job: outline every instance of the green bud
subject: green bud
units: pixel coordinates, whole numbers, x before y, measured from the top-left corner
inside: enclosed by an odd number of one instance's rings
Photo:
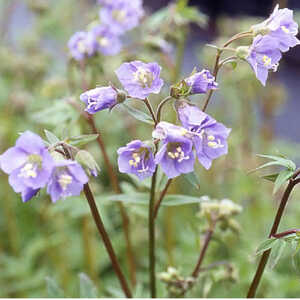
[[[88,175],[97,176],[98,172],[100,169],[97,163],[94,158],[88,151],[84,150],[79,150],[81,151],[78,151],[75,157],[75,160],[85,169],[88,174]]]
[[[237,57],[239,57],[241,59],[246,59],[249,55],[250,51],[249,53],[249,47],[247,46],[240,46],[236,48],[236,53]]]
[[[264,35],[268,34],[270,31],[268,27],[264,25],[266,24],[265,23],[262,23],[254,25],[251,27],[251,30],[254,36],[260,35],[258,34]]]
[[[59,152],[58,152],[54,150],[53,150],[51,151],[50,152],[50,153],[54,161],[58,161],[66,159],[65,158],[65,156]]]
[[[117,90],[117,102],[120,103],[124,102],[125,101],[127,97],[127,93],[125,91],[117,89],[116,92]]]

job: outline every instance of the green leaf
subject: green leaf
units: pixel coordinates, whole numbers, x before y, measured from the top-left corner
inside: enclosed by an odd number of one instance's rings
[[[296,169],[296,166],[294,162],[290,160],[280,156],[263,155],[257,155],[257,156],[265,158],[268,158],[277,162],[277,164],[285,167],[289,169],[294,170]]]
[[[151,116],[144,112],[130,106],[125,103],[122,103],[122,107],[132,116],[136,119],[145,123],[153,125],[154,123],[151,117]]]
[[[232,60],[227,62],[230,63],[234,71],[235,68],[236,70],[237,65],[237,61],[236,60]]]
[[[275,173],[273,174],[267,175],[260,177],[262,178],[272,182],[275,182],[277,177],[278,177],[279,173]]]
[[[47,138],[47,139],[51,145],[55,144],[61,141],[56,136],[56,135],[52,133],[52,132],[45,129],[44,131]]]
[[[59,99],[59,100],[54,101],[52,105],[40,111],[32,113],[30,118],[36,123],[45,124],[49,125],[56,126],[59,124],[65,123],[65,122],[77,120],[79,116],[78,112],[69,104],[63,99]]]
[[[292,255],[292,265],[295,270],[299,275],[300,272],[300,251],[297,251]],[[298,249],[299,250],[300,248],[300,240],[297,247]]]
[[[45,280],[46,280],[47,290],[47,297],[52,298],[65,298],[63,290],[61,289],[55,279],[54,279],[50,277],[46,277]]]
[[[198,177],[195,172],[190,172],[192,173],[183,174],[183,178],[195,188],[198,189],[200,188],[200,182]]]
[[[274,165],[281,166],[285,167],[290,170],[295,171],[296,167],[295,163],[292,161],[288,159],[286,159],[282,157],[273,156],[265,155],[257,155],[257,156],[265,158],[268,158],[274,161],[268,162],[258,167],[253,170],[252,170],[247,173],[252,173],[263,168]]]
[[[86,274],[82,273],[79,274],[80,286],[80,298],[98,298],[98,292],[96,287],[92,281]]]
[[[273,245],[277,239],[275,238],[270,238],[266,240],[261,243],[258,247],[256,251],[256,255],[258,255],[262,253],[271,248],[272,248]]]
[[[274,194],[275,194],[281,186],[293,176],[294,171],[290,170],[291,169],[285,169],[287,170],[282,170],[278,175],[274,183],[273,195]]]
[[[67,141],[70,145],[77,146],[82,146],[88,143],[97,139],[98,135],[99,134],[90,134],[86,135],[82,135],[74,137],[70,137]]]
[[[286,243],[284,239],[276,239],[276,240],[273,244],[272,248],[272,252],[271,252],[269,265],[272,270],[275,267],[279,260],[282,255],[287,243]]]

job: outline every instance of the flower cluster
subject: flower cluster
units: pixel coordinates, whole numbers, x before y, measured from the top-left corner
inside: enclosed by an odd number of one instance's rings
[[[47,191],[50,195],[53,202],[65,197],[79,195],[82,189],[84,184],[88,182],[88,178],[81,166],[76,161],[61,159],[57,159],[57,156],[52,155],[45,146],[43,140],[37,135],[29,131],[25,131],[17,140],[15,146],[10,148],[0,156],[0,167],[5,173],[9,174],[9,182],[16,193],[21,193],[23,202],[27,201],[37,194],[39,190],[47,185]]]
[[[127,147],[120,148],[118,152],[119,156],[119,171],[127,173],[134,173],[141,179],[152,175],[155,169],[154,165],[160,165],[163,171],[169,179],[180,175],[194,171],[195,155],[201,164],[207,169],[209,169],[213,160],[228,153],[227,139],[231,131],[222,124],[218,122],[195,106],[182,101],[177,108],[178,116],[183,126],[179,126],[163,121],[158,124],[152,133],[152,137],[157,141],[161,141],[161,146],[154,158],[149,147],[147,149],[147,155],[137,155],[136,153],[143,153],[145,147],[141,141],[135,141],[128,144]]]
[[[98,2],[101,6],[99,14],[99,21],[97,21],[90,26],[89,30],[75,33],[69,40],[68,45],[71,55],[75,60],[80,61],[97,53],[99,53],[105,56],[110,56],[118,54],[122,48],[122,44],[120,38],[125,32],[132,29],[138,25],[140,20],[144,13],[141,0],[124,0],[106,1],[102,0]]]
[[[164,83],[160,77],[161,67],[156,63],[144,63],[140,61],[134,61],[127,63],[123,63],[116,71],[117,76],[125,89],[128,93],[128,96],[140,99],[145,99],[152,93],[159,93]],[[79,98],[86,104],[85,112],[86,110],[89,114],[93,114],[98,111],[106,109],[112,109],[115,105],[124,101],[127,97],[126,93],[121,90],[119,90],[112,86],[100,87],[84,92]]]
[[[153,132],[153,137],[162,141],[162,145],[155,158],[156,163],[159,163],[168,178],[173,178],[183,173],[188,173],[193,171],[194,167],[194,149],[199,162],[207,169],[210,168],[213,160],[223,155],[227,154],[228,150],[227,139],[231,130],[227,128],[202,111],[196,106],[189,104],[185,102],[181,102],[177,108],[178,116],[183,126],[178,126],[165,122],[160,122]]]
[[[276,71],[280,60],[282,56],[280,52],[285,52],[300,43],[296,36],[298,33],[298,24],[293,19],[293,11],[286,8],[282,9],[277,5],[269,18],[262,23],[252,26],[252,32],[254,33],[255,37],[252,44],[246,52],[245,59],[248,61],[260,82],[265,86],[269,70]]]

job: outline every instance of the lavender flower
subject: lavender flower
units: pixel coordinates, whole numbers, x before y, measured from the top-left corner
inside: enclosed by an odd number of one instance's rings
[[[139,140],[135,140],[128,143],[125,147],[121,147],[117,152],[119,156],[118,161],[119,171],[123,173],[127,173],[134,174],[141,180],[142,180],[152,175],[155,170],[155,166],[153,154],[150,147],[143,142]]]
[[[67,160],[58,160],[56,163],[47,187],[47,193],[50,194],[52,202],[55,202],[61,198],[64,198],[70,196],[78,196],[83,189],[83,185],[88,182],[88,178],[81,166],[75,161]]]
[[[124,63],[115,71],[118,77],[123,86],[127,91],[130,96],[135,98],[144,99],[148,97],[152,93],[159,93],[163,85],[163,81],[160,77],[161,67],[156,63],[144,63],[140,61],[134,61],[129,63]]]
[[[116,90],[109,86],[107,87],[101,87],[90,90],[87,91],[80,95],[80,99],[87,105],[85,109],[89,114],[94,114],[100,110],[109,109],[113,108],[117,103],[117,100],[118,94]]]
[[[200,110],[198,107],[190,105],[186,103],[182,102],[177,109],[179,118],[182,123],[183,127],[187,129],[189,133],[193,135],[192,139],[195,147],[197,156],[199,161],[206,169],[210,169],[213,160],[223,155],[227,154],[228,150],[227,139],[231,130],[231,129],[226,128],[223,124],[219,123],[211,117]]]
[[[186,84],[191,87],[191,94],[195,94],[206,93],[208,90],[213,89],[217,89],[218,84],[215,81],[215,77],[211,75],[210,71],[204,69],[200,72],[198,72],[192,75],[185,79]]]
[[[279,9],[279,5],[276,5],[275,9],[268,19],[263,22],[252,27],[254,31],[260,31],[265,32],[270,36],[278,40],[278,46],[281,51],[284,52],[288,51],[290,47],[293,47],[300,44],[299,38],[298,40],[296,36],[298,33],[298,25],[293,19],[293,11],[289,9],[285,8],[283,9]]]
[[[144,14],[142,6],[142,0],[115,0],[110,2],[106,1],[101,1],[104,6],[100,9],[100,17],[101,23],[109,26],[112,32],[116,34],[121,34],[136,27],[139,23],[139,21]]]
[[[122,45],[120,40],[118,36],[112,33],[109,27],[110,26],[97,25],[92,28],[90,32],[93,36],[96,41],[96,47],[97,51],[106,56],[110,56],[118,54],[120,52]]]
[[[268,35],[263,36],[259,35],[254,38],[252,45],[250,46],[249,53],[246,59],[249,63],[254,71],[257,79],[265,86],[268,75],[268,70],[276,71],[280,60],[282,56],[279,49],[279,45],[278,40]]]
[[[70,39],[68,43],[68,47],[71,53],[71,55],[75,60],[80,61],[84,59],[84,58],[88,56],[89,57],[93,55],[95,53],[97,44],[92,34],[88,32],[80,31],[81,32],[76,32]]]
[[[163,144],[158,152],[155,157],[155,163],[160,165],[163,171],[169,179],[176,177],[183,173],[183,174],[192,172],[194,170],[194,166],[195,158],[192,149],[193,144],[191,140],[188,135],[188,131],[182,127],[171,124],[167,122],[160,122],[157,126],[153,133],[153,137],[156,138],[162,139]]]
[[[9,175],[9,182],[16,193],[21,193],[23,202],[30,200],[39,190],[47,184],[54,166],[54,162],[51,156],[45,146],[42,139],[37,135],[29,131],[25,131],[17,140],[15,146],[10,148],[0,156],[0,168]]]

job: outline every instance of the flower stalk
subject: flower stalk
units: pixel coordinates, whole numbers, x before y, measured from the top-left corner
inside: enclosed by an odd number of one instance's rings
[[[293,189],[300,181],[300,179],[294,179],[292,178],[289,182],[287,187],[283,195],[279,206],[270,232],[269,237],[270,238],[276,234],[278,228],[285,208],[291,193]],[[267,249],[269,250],[264,251],[262,255],[258,266],[252,282],[248,291],[247,298],[254,298],[256,294],[257,289],[262,277],[265,268],[269,258],[271,251],[271,249]],[[297,172],[294,173],[297,174]]]
[[[112,265],[121,285],[123,291],[127,298],[132,298],[132,295],[125,277],[124,277],[117,259],[112,245],[103,223],[99,212],[96,205],[93,194],[92,193],[88,184],[84,184],[84,193],[89,205],[96,225],[99,233],[102,239],[106,249],[109,255]]]

